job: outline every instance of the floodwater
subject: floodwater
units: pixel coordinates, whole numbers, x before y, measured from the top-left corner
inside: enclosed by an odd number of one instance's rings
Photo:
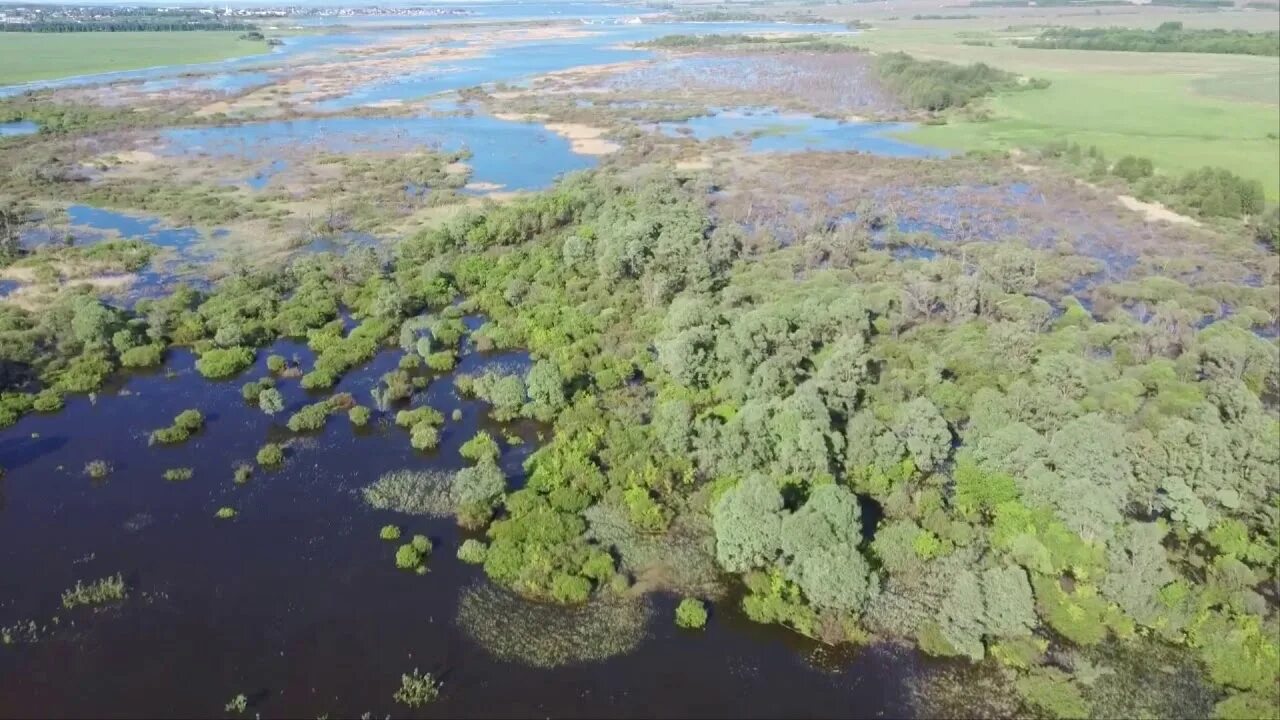
[[[418,148],[443,151],[470,150],[471,182],[493,183],[511,191],[547,188],[560,174],[594,166],[594,157],[573,153],[570,142],[537,124],[507,121],[484,115],[402,118],[350,117],[316,118],[166,130],[162,135],[165,153],[250,159],[261,158],[292,149],[309,148],[334,153]],[[258,179],[264,184],[277,169]]]
[[[39,127],[36,123],[27,121],[16,121],[12,122],[0,123],[0,138],[12,136],[26,135],[38,132]]]
[[[701,140],[720,138],[745,138],[753,152],[850,151],[855,151],[893,157],[946,157],[948,151],[916,145],[895,139],[888,135],[909,130],[912,125],[904,123],[851,122],[795,113],[782,113],[769,109],[724,109],[710,115],[698,116],[684,121],[658,123],[658,131],[673,137],[689,136]]]
[[[484,403],[458,398],[451,375],[435,378],[408,403],[436,406],[446,417],[440,447],[424,454],[410,448],[406,432],[390,423],[393,411],[376,415],[367,429],[356,429],[340,414],[314,435],[293,436],[282,427],[289,414],[315,399],[290,379],[280,383],[288,407],[273,419],[240,399],[239,384],[266,374],[264,349],[254,367],[232,381],[201,380],[187,351],[173,351],[164,370],[131,374],[95,400],[77,396],[58,414],[28,416],[0,434],[0,567],[0,627],[31,619],[47,627],[36,640],[0,648],[0,716],[215,716],[240,692],[250,698],[249,712],[263,717],[374,716],[510,717],[529,716],[845,717],[908,714],[903,686],[919,662],[902,651],[874,647],[819,666],[810,661],[816,647],[785,630],[749,624],[727,603],[715,609],[705,633],[681,632],[672,621],[676,598],[657,595],[644,642],[632,654],[549,670],[496,660],[454,621],[462,592],[485,581],[480,570],[454,559],[463,535],[451,522],[369,509],[356,491],[392,469],[454,470],[463,466],[458,447],[482,427],[497,437],[517,433],[525,442],[504,446],[500,462],[514,487],[543,427],[526,422],[499,427],[488,419]],[[68,586],[121,572],[131,589],[125,602],[101,609],[62,610],[59,595]],[[435,547],[425,577],[395,569],[394,544],[379,540],[379,528],[388,523],[431,538]],[[440,700],[414,713],[391,701],[401,675],[418,667],[444,681]],[[204,411],[207,426],[182,446],[147,447],[147,434],[190,406]],[[285,467],[276,471],[257,470],[245,486],[232,483],[232,470],[267,441],[289,442]],[[387,350],[337,384],[366,405],[377,377],[396,366],[400,352]],[[486,355],[467,348],[456,372],[474,373],[492,365],[519,371],[528,361],[522,353]],[[306,345],[282,340],[269,350],[311,364]],[[114,468],[104,480],[92,481],[81,470],[91,460],[104,460]],[[184,482],[165,481],[164,470],[190,466],[195,476]],[[217,508],[236,508],[234,520],[214,519]]]

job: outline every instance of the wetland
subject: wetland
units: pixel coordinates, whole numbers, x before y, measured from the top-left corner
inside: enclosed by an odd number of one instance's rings
[[[1276,565],[1280,550],[1280,281],[1273,198],[1234,172],[1208,167],[1186,174],[1070,141],[970,154],[914,141],[920,129],[980,120],[998,98],[1044,92],[1051,82],[982,65],[958,65],[866,49],[857,23],[554,1],[466,6],[452,13],[310,15],[279,24],[279,43],[244,57],[33,81],[0,92],[0,716],[523,717],[1258,717],[1279,700]]]

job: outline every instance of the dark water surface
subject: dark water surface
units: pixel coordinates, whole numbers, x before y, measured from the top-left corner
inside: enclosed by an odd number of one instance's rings
[[[0,717],[222,716],[224,704],[241,692],[250,698],[249,716],[498,716],[899,716],[907,712],[903,682],[916,671],[913,655],[866,649],[819,670],[809,659],[816,647],[784,629],[749,624],[727,603],[715,608],[705,633],[682,632],[671,622],[676,598],[657,595],[646,641],[629,656],[547,670],[497,660],[468,636],[454,621],[463,590],[485,581],[481,570],[454,559],[462,535],[452,522],[371,510],[356,492],[387,471],[405,468],[450,470],[464,466],[457,449],[481,427],[500,438],[515,431],[527,442],[503,448],[501,464],[514,486],[543,429],[531,423],[498,426],[487,419],[484,403],[458,398],[450,376],[437,378],[410,402],[431,404],[447,416],[438,450],[415,452],[390,412],[377,414],[367,429],[355,429],[343,414],[333,416],[318,434],[295,436],[282,427],[292,411],[323,396],[307,394],[292,380],[280,381],[287,408],[272,419],[240,399],[239,385],[266,374],[264,350],[253,368],[234,380],[213,383],[200,378],[188,351],[174,351],[162,371],[132,374],[93,401],[76,396],[60,414],[28,416],[0,434],[0,581],[0,626],[59,618],[36,642],[0,647]],[[435,548],[424,577],[394,567],[395,544],[378,539],[378,529],[388,522],[433,539]],[[63,589],[121,571],[131,590],[123,604],[62,610]],[[415,712],[392,702],[401,675],[417,667],[444,680],[440,700]],[[148,434],[191,406],[206,414],[206,427],[183,445],[147,447]],[[233,465],[251,460],[264,441],[297,438],[280,471],[257,470],[245,486],[232,483]],[[395,367],[401,352],[389,349],[335,387],[370,405],[368,392],[381,374]],[[467,351],[456,372],[474,373],[492,365],[520,372],[529,362],[523,353],[484,354]],[[281,340],[270,351],[312,362],[305,345]],[[114,466],[105,480],[91,481],[82,468],[98,458]],[[168,467],[194,467],[193,479],[170,483],[160,476]],[[222,505],[239,511],[230,522],[213,518]]]

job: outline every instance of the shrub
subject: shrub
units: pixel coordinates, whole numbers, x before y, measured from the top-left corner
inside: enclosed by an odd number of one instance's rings
[[[278,444],[272,443],[268,443],[259,449],[256,455],[256,459],[259,465],[266,467],[271,467],[278,466],[284,462],[284,453],[282,449]]]
[[[183,411],[176,416],[170,426],[153,431],[149,438],[149,444],[174,444],[184,442],[195,432],[202,428],[204,423],[204,418],[201,412],[192,408]]]
[[[396,567],[400,569],[409,570],[413,570],[420,573],[425,571],[425,567],[423,564],[423,554],[411,543],[400,545],[395,556]]]
[[[238,464],[234,470],[234,480],[235,484],[242,485],[248,482],[251,477],[253,470],[252,466],[245,464]]]
[[[432,544],[429,538],[423,535],[414,535],[411,540],[411,544],[424,558],[430,555],[432,548]]]
[[[463,458],[476,462],[484,460],[496,460],[500,451],[499,447],[494,439],[487,432],[479,431],[476,435],[461,446],[460,453]]]
[[[172,482],[185,481],[193,477],[194,472],[192,468],[185,467],[179,468],[171,468],[166,470],[163,474],[163,479]]]
[[[402,675],[402,687],[392,696],[395,701],[413,708],[419,707],[435,700],[439,694],[440,683],[434,679],[431,674],[422,674],[415,668],[411,674]]]
[[[439,441],[439,432],[434,426],[427,423],[419,423],[411,429],[410,445],[417,450],[426,450],[431,449],[437,446]]]
[[[1112,170],[1113,174],[1130,182],[1135,182],[1143,178],[1150,177],[1153,173],[1153,165],[1151,159],[1127,155],[1116,162]]]
[[[348,412],[348,417],[351,423],[358,427],[363,427],[367,425],[371,417],[371,413],[370,409],[364,406],[357,405],[351,408]]]
[[[120,354],[120,361],[122,366],[130,368],[147,368],[159,365],[163,359],[164,345],[157,343],[133,347]]]
[[[111,467],[105,460],[93,460],[86,464],[84,469],[84,473],[93,479],[101,479],[105,477],[110,473]]]
[[[683,598],[677,607],[675,614],[676,624],[680,627],[688,629],[702,629],[707,622],[708,614],[704,603],[698,599],[690,598]]]
[[[266,364],[269,371],[273,373],[278,374],[284,370],[287,366],[287,361],[283,356],[276,354],[272,354],[267,357]]]
[[[215,514],[215,518],[225,520],[232,519],[237,516],[237,512],[234,508],[224,506],[218,509]]]
[[[401,531],[399,527],[395,525],[387,525],[382,527],[379,534],[381,539],[387,541],[393,541],[398,540],[401,536]]]
[[[276,389],[272,387],[263,390],[258,394],[257,399],[259,409],[267,415],[272,416],[284,409],[284,399],[281,393]]]
[[[236,346],[228,348],[213,348],[204,352],[196,362],[196,368],[205,378],[216,379],[230,377],[242,371],[252,365],[254,358],[254,351],[249,348]]]
[[[457,552],[457,558],[463,562],[470,564],[483,564],[487,554],[488,546],[483,542],[472,538],[468,538],[462,543]]]
[[[36,394],[33,399],[31,404],[31,408],[38,412],[44,412],[49,413],[56,412],[62,409],[64,405],[64,400],[61,393],[52,389],[46,389]]]
[[[236,696],[223,707],[226,712],[234,712],[238,714],[243,714],[247,708],[247,697],[242,693]]]
[[[62,604],[64,608],[69,609],[86,605],[99,605],[122,600],[127,596],[128,590],[121,574],[117,574],[103,578],[85,585],[78,580],[73,588],[63,592],[62,597]]]

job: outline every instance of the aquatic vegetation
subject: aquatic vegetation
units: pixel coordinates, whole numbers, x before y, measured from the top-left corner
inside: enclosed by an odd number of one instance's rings
[[[709,615],[703,602],[694,598],[683,598],[676,608],[675,621],[678,626],[687,629],[702,629],[706,624]]]
[[[495,440],[487,432],[481,431],[461,446],[459,450],[460,455],[464,458],[477,463],[486,460],[496,460],[500,452],[499,448]]]
[[[419,471],[406,469],[386,473],[373,483],[362,489],[361,493],[366,503],[376,509],[387,509],[402,513],[435,517],[446,517],[454,513],[456,505],[452,489],[453,475],[434,471]]]
[[[401,531],[399,527],[395,525],[387,525],[382,527],[379,535],[382,540],[393,541],[398,540],[401,535]]]
[[[233,508],[224,506],[219,508],[215,513],[215,518],[225,520],[233,519],[239,513]]]
[[[408,543],[398,547],[395,556],[395,564],[398,569],[407,570],[412,570],[419,574],[423,574],[426,570],[424,553],[419,548],[419,543]]]
[[[227,348],[212,348],[202,353],[196,363],[197,370],[206,378],[219,379],[233,376],[247,368],[252,364],[254,357],[254,352],[251,348],[241,347],[231,347]]]
[[[532,602],[485,583],[465,590],[460,601],[458,623],[481,646],[500,659],[542,668],[552,668],[570,664],[601,661],[631,652],[645,639],[653,608],[642,598],[600,598],[586,604],[570,607]]]
[[[487,555],[488,546],[482,541],[472,538],[467,538],[459,547],[457,554],[457,558],[465,563],[479,565],[483,564]]]
[[[162,363],[165,351],[164,345],[157,343],[153,343],[129,348],[120,354],[120,361],[122,366],[128,368],[145,368],[156,367]]]
[[[90,461],[84,468],[84,473],[91,478],[97,480],[104,479],[111,471],[111,465],[102,459]]]
[[[422,674],[415,668],[412,673],[402,675],[402,682],[401,687],[393,696],[394,700],[411,708],[416,708],[434,701],[438,698],[441,685],[430,673]]]
[[[63,592],[61,600],[63,608],[72,609],[82,606],[93,606],[122,601],[128,595],[128,589],[121,573],[116,574],[95,580],[87,585],[77,581],[74,587]]]
[[[242,463],[236,465],[234,469],[233,480],[235,484],[240,485],[246,484],[251,478],[254,469],[251,465]]]
[[[241,693],[232,698],[224,707],[225,712],[234,712],[238,714],[243,714],[246,710],[248,705],[248,701],[245,694]]]
[[[287,423],[288,428],[294,432],[307,432],[321,429],[330,415],[350,409],[355,406],[354,398],[348,393],[339,393],[316,403],[306,405],[290,417]]]
[[[359,427],[363,427],[367,425],[371,417],[371,412],[369,408],[361,405],[357,405],[348,409],[348,417],[353,426]]]
[[[260,410],[267,415],[272,416],[284,410],[284,400],[281,392],[273,387],[269,387],[260,391],[256,399]]]
[[[153,431],[149,438],[149,444],[175,444],[184,442],[193,434],[201,429],[204,424],[204,416],[199,410],[189,409],[183,411],[176,416],[170,426]]]
[[[170,468],[164,471],[163,476],[164,480],[172,482],[181,482],[186,481],[192,478],[194,474],[194,470],[189,467],[179,467],[175,468]]]
[[[267,443],[260,448],[256,454],[256,460],[258,464],[264,467],[276,467],[282,464],[285,458],[283,449],[277,443]]]
[[[277,354],[269,354],[266,360],[266,364],[269,371],[274,374],[279,374],[285,370],[287,366],[287,361],[285,357]]]

